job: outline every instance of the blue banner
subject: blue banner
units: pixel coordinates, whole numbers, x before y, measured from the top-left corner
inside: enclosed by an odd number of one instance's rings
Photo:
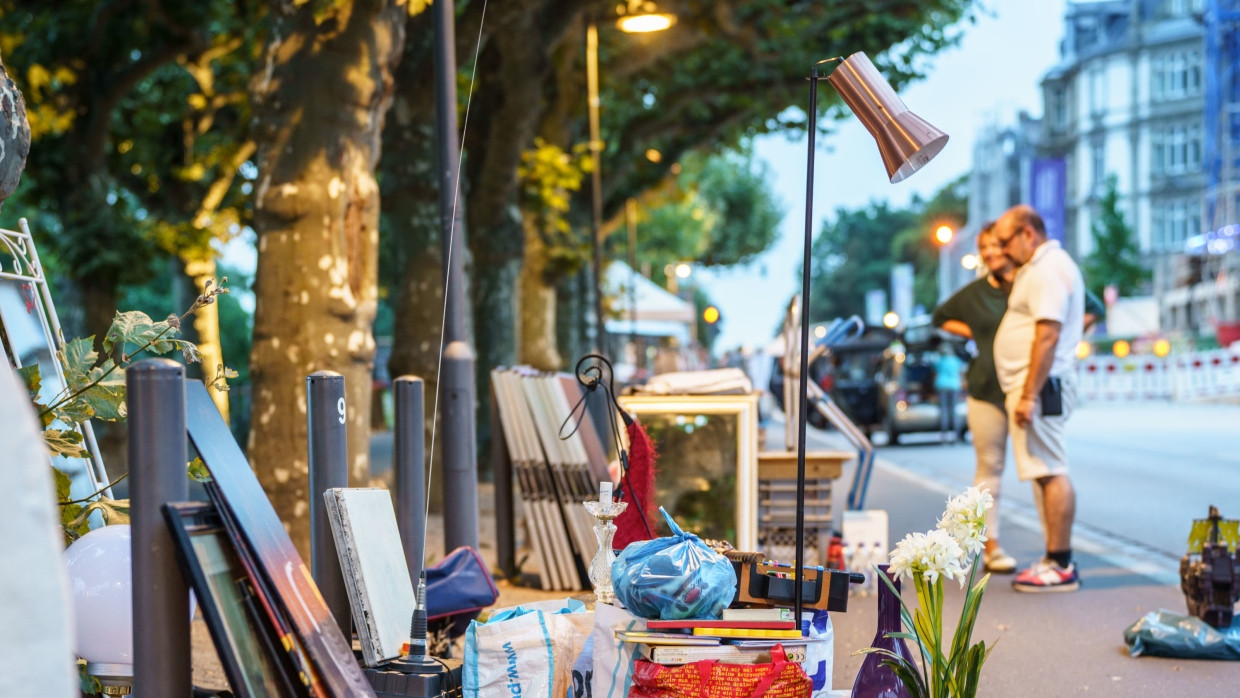
[[[1031,204],[1042,217],[1045,223],[1048,239],[1057,240],[1064,244],[1066,221],[1066,161],[1061,158],[1039,158],[1032,161],[1031,172]]]

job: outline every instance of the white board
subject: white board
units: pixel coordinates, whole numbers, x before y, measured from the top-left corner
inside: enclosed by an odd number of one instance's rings
[[[372,667],[400,656],[403,643],[408,642],[415,597],[402,547],[390,494],[385,489],[367,488],[335,488],[324,491],[327,512],[366,666]]]

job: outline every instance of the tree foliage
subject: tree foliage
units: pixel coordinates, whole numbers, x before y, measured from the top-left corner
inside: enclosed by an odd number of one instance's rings
[[[1134,232],[1120,211],[1116,177],[1112,175],[1108,178],[1106,190],[1098,204],[1098,214],[1092,225],[1093,249],[1085,261],[1084,270],[1089,290],[1102,297],[1107,286],[1115,286],[1120,295],[1128,296],[1138,293],[1150,278],[1150,271],[1141,263],[1139,246]]]

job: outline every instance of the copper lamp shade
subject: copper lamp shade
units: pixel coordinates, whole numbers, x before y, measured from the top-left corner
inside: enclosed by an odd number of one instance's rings
[[[864,52],[857,52],[845,59],[827,78],[859,119],[876,140],[891,183],[902,181],[924,166],[942,150],[948,141],[948,136],[910,111],[878,71]]]

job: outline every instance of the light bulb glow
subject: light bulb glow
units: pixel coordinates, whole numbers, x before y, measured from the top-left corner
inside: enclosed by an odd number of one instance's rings
[[[978,259],[976,255],[972,254],[967,254],[962,257],[961,262],[962,267],[967,270],[973,270],[977,268],[978,264]]]
[[[1115,357],[1120,358],[1125,358],[1131,353],[1131,345],[1126,340],[1117,340],[1112,347],[1112,352]]]
[[[887,312],[883,317],[883,324],[885,327],[893,329],[899,325],[900,319],[899,315],[894,312]]]
[[[676,264],[675,271],[676,276],[681,279],[686,279],[692,274],[692,269],[690,265],[685,263]]]
[[[719,310],[714,306],[707,306],[703,312],[703,318],[706,323],[713,324],[719,320],[720,316]]]
[[[816,338],[821,339],[826,336],[826,329],[823,325],[819,325],[814,328],[814,334]]]
[[[953,229],[949,226],[943,225],[937,228],[935,232],[935,238],[939,244],[943,244],[944,245],[948,243],[952,240],[954,233]]]
[[[1153,346],[1153,351],[1155,355],[1161,358],[1168,356],[1171,350],[1171,345],[1169,341],[1165,339],[1158,339]]]
[[[1087,342],[1082,340],[1078,342],[1075,350],[1075,354],[1078,359],[1085,359],[1092,353],[1092,346]]]
[[[671,14],[661,13],[639,14],[622,17],[616,21],[616,26],[621,30],[627,33],[651,33],[665,30],[671,27],[675,20],[675,16]]]

